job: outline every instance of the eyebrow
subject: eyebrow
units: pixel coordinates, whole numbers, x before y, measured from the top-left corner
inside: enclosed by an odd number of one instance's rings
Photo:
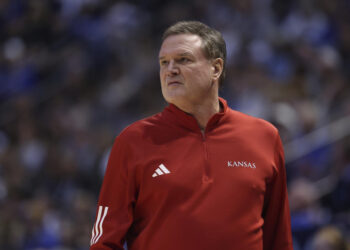
[[[183,52],[185,53],[181,53],[178,55],[183,56],[192,56],[192,54],[188,52]]]
[[[177,55],[178,56],[194,56],[190,53],[188,52],[184,52]],[[166,56],[163,56],[159,57],[159,60],[163,60],[165,57]]]

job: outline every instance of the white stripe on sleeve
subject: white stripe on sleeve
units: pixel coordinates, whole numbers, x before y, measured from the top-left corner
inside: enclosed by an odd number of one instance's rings
[[[103,216],[99,226],[100,228],[100,232],[97,238],[95,239],[94,244],[97,242],[102,235],[103,233],[103,225],[102,227],[105,218],[107,214],[108,210],[108,207],[105,207]]]
[[[98,225],[101,217],[102,209],[104,207],[100,206],[99,205],[98,215],[94,226],[91,240],[90,245],[94,244],[95,239],[98,233]]]

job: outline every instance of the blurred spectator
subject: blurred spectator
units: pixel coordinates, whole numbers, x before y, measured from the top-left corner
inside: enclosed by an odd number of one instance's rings
[[[312,241],[311,248],[311,250],[346,250],[350,249],[348,243],[344,237],[341,231],[335,227],[329,226],[321,229],[317,232]]]

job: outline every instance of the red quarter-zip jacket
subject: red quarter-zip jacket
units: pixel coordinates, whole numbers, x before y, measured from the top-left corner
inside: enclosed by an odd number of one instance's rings
[[[268,122],[241,113],[228,108],[226,101],[220,98],[223,111],[212,116],[202,134],[195,119],[171,104],[160,113],[135,123],[126,128],[116,139],[112,149],[100,194],[95,224],[92,231],[91,250],[104,249],[122,249],[126,239],[129,250],[292,250],[292,243],[283,150],[277,129]]]

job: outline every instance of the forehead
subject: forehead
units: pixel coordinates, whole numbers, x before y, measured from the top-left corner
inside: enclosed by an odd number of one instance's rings
[[[190,34],[181,34],[177,35],[172,35],[166,38],[163,42],[159,52],[159,57],[163,57],[169,55],[173,55],[185,53],[189,53],[200,56],[201,54],[203,57],[202,44],[202,40],[198,35]]]

